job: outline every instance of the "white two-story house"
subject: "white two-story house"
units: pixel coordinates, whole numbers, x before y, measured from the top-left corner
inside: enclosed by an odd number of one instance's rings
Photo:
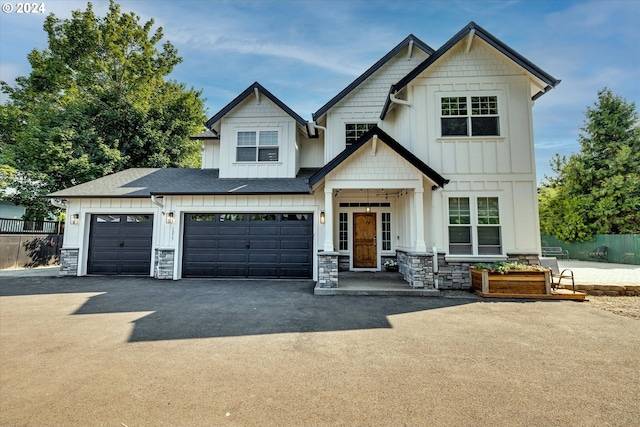
[[[163,279],[214,277],[306,278],[316,280],[319,288],[339,286],[340,271],[379,271],[387,260],[397,260],[404,279],[413,287],[468,288],[468,265],[481,261],[514,259],[535,260],[540,252],[532,115],[533,102],[559,82],[472,21],[436,51],[411,34],[306,121],[260,84],[254,83],[206,122],[206,131],[193,137],[202,141],[202,169],[131,169],[51,194],[51,198],[66,199],[67,219],[60,273],[67,275],[108,274],[141,274]]]

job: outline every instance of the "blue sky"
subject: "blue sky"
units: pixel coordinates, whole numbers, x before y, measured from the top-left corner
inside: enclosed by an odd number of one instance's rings
[[[203,92],[210,117],[256,80],[291,108],[306,119],[408,35],[413,34],[436,50],[470,21],[474,21],[554,77],[563,80],[559,86],[536,101],[534,108],[534,125],[538,179],[549,173],[548,161],[556,152],[566,156],[579,150],[578,136],[586,108],[595,102],[598,90],[606,86],[629,101],[640,105],[640,0],[552,1],[514,0],[494,1],[348,0],[246,1],[124,0],[119,2],[123,12],[134,11],[144,22],[152,18],[164,31],[164,39],[173,42],[183,60],[171,77]],[[12,83],[15,76],[28,75],[31,70],[26,58],[31,49],[46,49],[46,36],[42,28],[45,16],[51,12],[60,18],[69,18],[72,10],[86,9],[86,1],[64,0],[37,1],[45,7],[45,14],[16,14],[17,2],[1,1],[14,7],[11,13],[0,13],[0,79]],[[106,13],[109,1],[93,0],[94,10],[101,17]]]

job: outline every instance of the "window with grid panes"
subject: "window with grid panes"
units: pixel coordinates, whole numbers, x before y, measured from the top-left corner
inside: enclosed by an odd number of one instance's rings
[[[497,197],[480,197],[476,198],[460,197],[451,197],[449,201],[449,255],[502,255],[500,216],[499,218],[499,201]]]
[[[500,136],[498,106],[498,96],[465,96],[463,97],[445,97],[441,98],[441,136]]]
[[[374,123],[349,123],[345,125],[346,146],[349,146],[356,142],[363,135],[373,127],[377,124]]]
[[[339,250],[348,250],[348,213],[342,211],[339,215]]]
[[[391,250],[391,220],[390,218],[391,214],[387,212],[388,213],[382,213],[382,250]]]
[[[273,162],[278,161],[279,155],[279,138],[278,131],[241,131],[237,133],[237,143],[236,160],[240,162]]]

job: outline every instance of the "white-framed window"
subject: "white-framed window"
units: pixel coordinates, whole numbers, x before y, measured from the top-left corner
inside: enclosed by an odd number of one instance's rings
[[[345,129],[346,147],[351,145],[360,139],[360,137],[376,125],[376,123],[345,123]]]
[[[260,130],[258,131],[241,131],[237,132],[236,161],[241,162],[277,162],[279,159],[279,132],[276,130]]]
[[[348,222],[348,218],[349,214],[346,212],[339,212],[339,250],[344,251],[349,250],[348,239],[348,229],[349,225]]]
[[[391,251],[391,213],[387,212],[384,212],[381,214],[382,218],[382,251]]]
[[[498,103],[498,96],[457,96],[453,97],[441,97],[441,137],[467,136],[500,136],[500,125]]]
[[[448,229],[449,239],[449,255],[502,255],[501,230],[498,197],[449,197],[448,202],[448,211],[449,225]]]

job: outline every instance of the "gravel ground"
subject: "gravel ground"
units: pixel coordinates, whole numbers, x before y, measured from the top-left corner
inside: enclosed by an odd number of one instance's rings
[[[588,295],[584,303],[602,310],[608,311],[631,319],[640,320],[640,296],[598,296]],[[463,291],[443,290],[442,295],[446,298],[474,298],[482,301],[482,298],[470,292]]]
[[[600,309],[604,310],[626,317],[637,320],[640,320],[640,296],[593,296],[589,295],[587,304],[589,304]]]

